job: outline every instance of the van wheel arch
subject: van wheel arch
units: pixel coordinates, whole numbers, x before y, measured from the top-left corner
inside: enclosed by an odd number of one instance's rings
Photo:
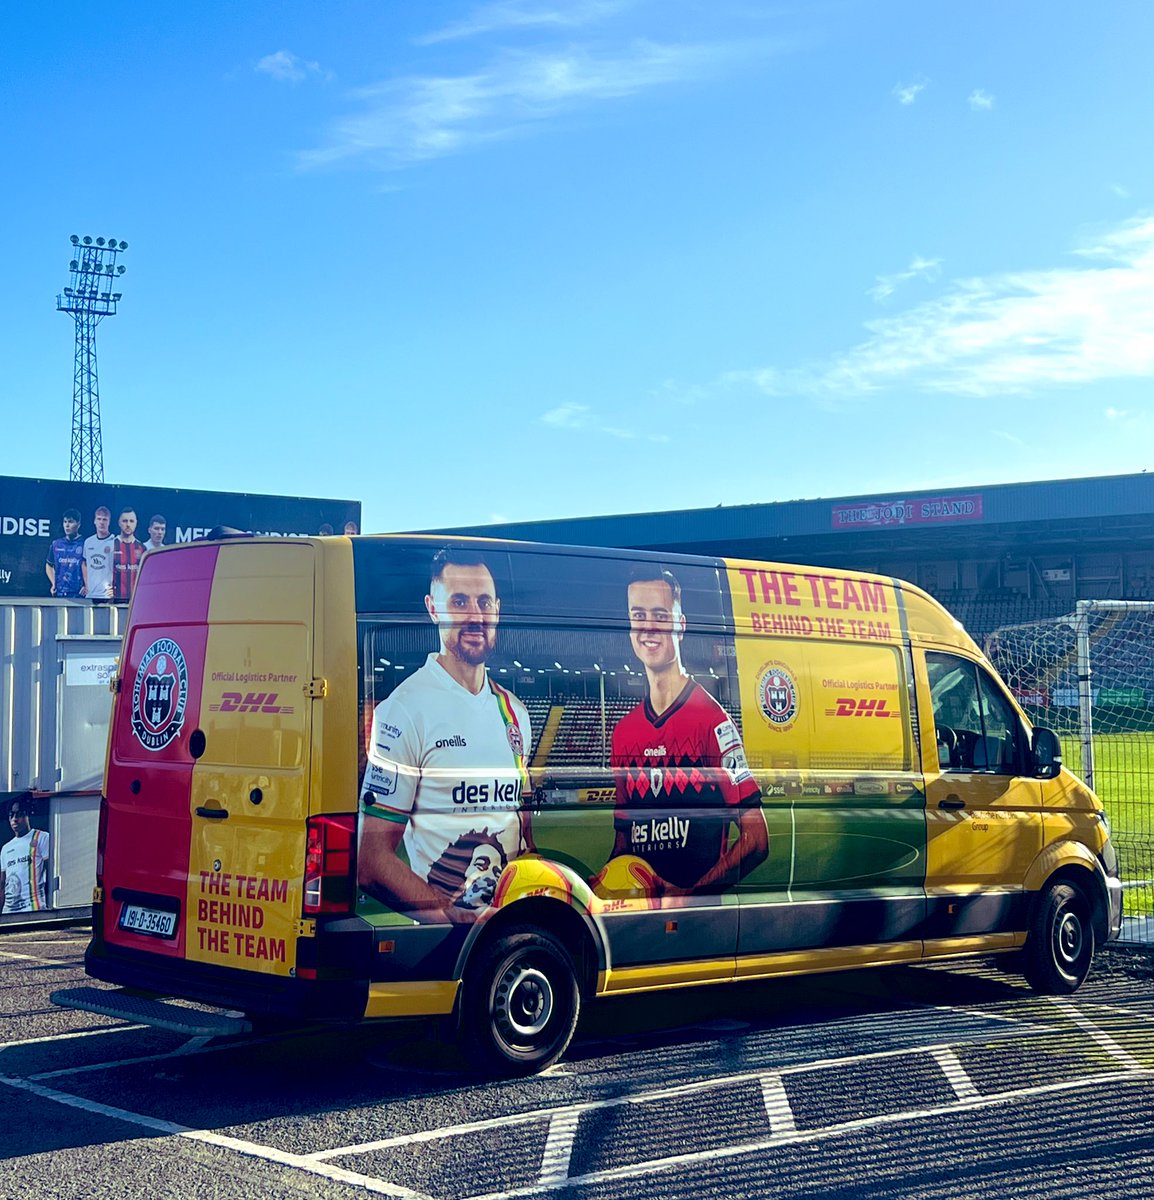
[[[1089,903],[1096,945],[1100,948],[1109,938],[1109,900],[1105,884],[1100,875],[1087,866],[1067,864],[1048,877],[1042,886],[1032,898],[1031,915],[1049,888],[1056,883],[1069,883],[1080,891]]]
[[[458,965],[458,977],[463,977],[470,965],[492,940],[504,936],[512,927],[537,929],[554,937],[564,946],[574,963],[582,1001],[596,995],[598,973],[603,965],[603,953],[598,940],[581,914],[561,901],[545,897],[529,897],[497,911],[485,922],[476,939],[467,945],[464,958]]]

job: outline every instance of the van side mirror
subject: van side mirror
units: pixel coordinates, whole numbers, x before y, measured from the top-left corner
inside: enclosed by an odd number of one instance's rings
[[[1058,737],[1051,730],[1043,728],[1035,728],[1032,735],[1031,754],[1034,777],[1041,779],[1051,779],[1059,776],[1062,765],[1061,747]]]

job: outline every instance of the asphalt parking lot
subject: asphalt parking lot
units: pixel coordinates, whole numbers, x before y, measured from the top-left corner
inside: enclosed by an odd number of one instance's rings
[[[1088,984],[1071,999],[1040,998],[987,962],[934,968],[900,968],[616,999],[589,1006],[566,1058],[542,1077],[496,1084],[470,1077],[424,1025],[292,1031],[220,1041],[194,1039],[53,1007],[48,994],[83,982],[84,929],[39,929],[0,934],[0,1194],[81,1200],[87,1197],[427,1197],[443,1200],[507,1197],[857,1197],[1131,1197],[1154,1194],[1154,967],[1148,955],[1111,948],[1102,955]]]

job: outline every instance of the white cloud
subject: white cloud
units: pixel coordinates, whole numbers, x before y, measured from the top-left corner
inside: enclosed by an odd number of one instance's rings
[[[1105,411],[1106,420],[1113,421],[1124,420],[1130,416],[1129,410],[1121,410],[1110,406]]]
[[[414,76],[385,82],[352,93],[362,110],[337,122],[326,145],[300,155],[301,166],[309,167],[362,159],[386,166],[439,157],[520,133],[535,124],[586,105],[625,98],[645,90],[705,76],[726,63],[765,47],[709,45],[674,46],[642,41],[617,54],[598,54],[580,47],[561,52],[505,52],[487,67],[471,74],[452,76]]]
[[[929,259],[916,255],[905,270],[889,275],[875,277],[875,285],[867,292],[875,301],[881,303],[888,299],[903,283],[918,279],[926,281],[935,281],[940,273],[941,259]]]
[[[1120,199],[1129,199],[1131,194],[1127,188],[1119,184],[1115,183],[1110,185],[1110,189],[1113,194]]]
[[[577,27],[606,18],[628,6],[633,0],[572,0],[549,7],[520,0],[503,0],[499,2],[480,6],[461,21],[415,39],[416,44],[425,45],[454,40],[459,40],[490,33],[521,29],[548,28],[563,29]]]
[[[582,430],[615,438],[619,440],[635,440],[642,436],[635,431],[620,426],[604,424],[601,419],[586,405],[566,403],[541,415],[538,420],[543,424],[555,429],[568,430]],[[652,442],[666,442],[670,439],[664,434],[644,434],[644,440]]]
[[[914,82],[907,84],[898,84],[892,89],[892,93],[902,105],[910,105],[914,103],[917,97],[928,85],[929,80],[919,76]]]
[[[587,405],[564,404],[543,414],[540,418],[541,422],[556,428],[575,429],[585,428],[589,423],[589,417],[590,411]]]
[[[729,373],[717,381],[721,386],[752,385],[771,395],[806,395],[826,404],[898,386],[930,392],[984,396],[1022,394],[1047,386],[1091,383],[1104,380],[1154,377],[1154,215],[1131,219],[1075,249],[1076,265],[1044,270],[1014,272],[953,282],[942,297],[866,324],[867,339],[821,364],[790,368],[773,367]]]
[[[995,101],[995,97],[983,89],[976,89],[968,96],[968,103],[970,108],[975,111],[989,111],[994,107]]]
[[[262,73],[279,82],[299,83],[312,76],[330,78],[329,73],[324,71],[317,62],[303,60],[293,53],[282,49],[259,60],[253,70]]]

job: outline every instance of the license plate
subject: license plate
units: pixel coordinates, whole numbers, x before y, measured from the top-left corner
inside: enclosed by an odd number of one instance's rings
[[[119,920],[119,927],[124,930],[166,938],[172,938],[175,934],[177,914],[171,911],[158,910],[132,904],[123,906]]]

